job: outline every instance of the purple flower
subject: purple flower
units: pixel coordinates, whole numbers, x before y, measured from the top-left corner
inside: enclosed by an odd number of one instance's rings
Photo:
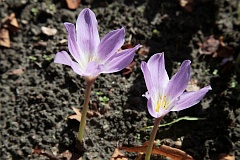
[[[190,79],[190,66],[191,60],[186,60],[182,63],[180,68],[178,72],[169,80],[168,74],[165,69],[164,55],[163,53],[159,53],[154,55],[149,59],[148,63],[142,61],[141,67],[144,77],[148,92],[147,90],[145,96],[148,100],[147,104],[149,113],[156,118],[163,116],[171,111],[179,111],[190,107],[198,103],[211,88],[211,86],[207,86],[203,88],[198,91],[190,92],[184,92],[187,86]]]
[[[71,66],[74,71],[78,74],[86,77],[95,78],[101,73],[111,73],[119,71],[123,69],[129,65],[133,59],[135,52],[139,47],[139,45],[135,46],[134,48],[123,50],[119,52],[118,51],[124,43],[125,31],[123,27],[120,29],[114,30],[105,35],[100,42],[98,30],[98,24],[94,13],[89,9],[87,8],[82,10],[77,19],[76,26],[76,30],[74,24],[66,22],[64,24],[68,32],[68,48],[71,54],[74,59],[74,62],[66,51],[62,51],[57,53],[54,59],[54,62]]]

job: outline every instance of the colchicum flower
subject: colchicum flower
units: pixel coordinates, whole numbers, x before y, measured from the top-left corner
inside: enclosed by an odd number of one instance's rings
[[[85,77],[89,77],[93,79],[97,77],[101,73],[111,73],[119,71],[123,69],[130,64],[134,57],[135,51],[138,49],[139,45],[135,46],[134,48],[123,50],[119,52],[118,51],[124,43],[125,31],[123,27],[120,29],[114,30],[105,35],[100,42],[98,30],[98,25],[95,14],[88,8],[82,10],[77,19],[76,28],[73,24],[66,22],[64,24],[68,32],[68,48],[71,54],[75,61],[74,62],[66,51],[62,51],[57,53],[53,62],[71,66],[74,71],[78,74]]]
[[[114,30],[105,35],[101,41],[99,37],[97,20],[95,15],[90,9],[86,8],[81,11],[77,19],[76,26],[73,24],[66,22],[64,24],[68,32],[68,48],[74,60],[70,56],[66,51],[62,51],[57,53],[53,62],[67,65],[71,67],[76,73],[84,77],[86,81],[86,88],[84,101],[83,108],[81,112],[81,122],[79,127],[78,138],[80,144],[83,144],[83,140],[84,130],[86,123],[86,118],[87,114],[88,106],[90,99],[91,88],[95,80],[99,74],[104,73],[111,73],[119,71],[123,69],[129,65],[132,61],[134,57],[135,52],[139,47],[139,45],[135,46],[134,48],[123,50],[119,52],[118,51],[124,43],[125,31],[123,27],[120,29]]]
[[[186,60],[182,63],[180,68],[178,72],[169,80],[167,72],[165,69],[164,55],[163,53],[159,53],[152,56],[147,63],[142,61],[141,67],[144,77],[148,92],[147,90],[145,96],[148,100],[147,104],[149,113],[154,117],[157,118],[161,117],[171,111],[179,111],[190,107],[198,103],[211,88],[211,86],[207,86],[197,91],[188,92],[184,92],[187,86],[190,79],[190,66],[191,60]]]

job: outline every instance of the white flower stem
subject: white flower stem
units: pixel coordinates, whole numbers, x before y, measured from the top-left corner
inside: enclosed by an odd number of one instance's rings
[[[81,113],[81,119],[79,128],[78,137],[78,141],[79,139],[80,143],[83,143],[84,127],[85,129],[86,121],[87,113],[88,109],[88,105],[90,100],[90,95],[92,86],[96,78],[87,78],[86,76],[86,85],[85,96],[84,100],[83,109]]]
[[[154,125],[150,138],[148,146],[145,157],[145,160],[150,160],[151,155],[154,142],[156,135],[160,122],[163,118],[163,115],[162,117],[156,118],[154,124]]]

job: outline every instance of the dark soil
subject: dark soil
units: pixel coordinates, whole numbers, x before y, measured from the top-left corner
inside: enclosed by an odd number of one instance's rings
[[[86,151],[83,155],[83,159],[95,160],[100,159],[109,159],[117,146],[131,146],[140,145],[149,139],[151,130],[139,130],[144,127],[153,125],[154,119],[147,113],[146,100],[142,95],[147,91],[140,67],[141,61],[147,61],[150,56],[159,52],[165,52],[167,70],[170,76],[174,74],[183,60],[188,59],[192,61],[191,80],[197,80],[197,85],[201,88],[210,84],[213,90],[207,94],[201,102],[193,107],[180,112],[172,112],[164,117],[162,124],[184,116],[204,118],[206,120],[192,121],[181,121],[159,129],[156,139],[163,140],[162,143],[169,145],[174,145],[175,141],[180,141],[182,149],[198,160],[218,159],[220,153],[234,154],[236,159],[240,159],[240,81],[239,62],[235,61],[240,51],[240,5],[238,0],[194,0],[192,13],[187,11],[179,5],[178,1],[162,0],[142,0],[138,1],[128,0],[110,0],[106,1],[84,0],[77,10],[68,10],[65,1],[49,0],[1,0],[0,5],[0,19],[4,18],[14,11],[19,24],[19,32],[10,32],[11,48],[0,47],[0,72],[1,142],[1,160],[40,159],[46,159],[48,157],[32,154],[32,149],[39,147],[50,153],[57,155],[67,150],[74,151],[79,122],[75,120],[69,120],[67,117],[74,114],[72,107],[81,109],[83,102],[85,83],[82,77],[73,72],[70,67],[53,63],[53,57],[58,51],[67,50],[67,33],[62,23],[67,22],[75,23],[77,16],[83,8],[88,7],[94,11],[99,23],[99,32],[101,37],[110,31],[124,26],[126,30],[126,39],[132,36],[131,42],[134,46],[139,43],[150,47],[149,55],[141,56],[136,52],[135,60],[136,64],[131,73],[126,75],[121,72],[113,74],[102,74],[96,79],[91,97],[90,109],[98,108],[101,116],[88,117],[85,138]],[[213,34],[217,40],[222,35],[225,44],[234,49],[233,60],[222,66],[223,57],[214,58],[210,55],[200,55],[198,43],[203,43],[204,39]],[[42,33],[41,26],[55,28],[58,32],[53,36],[48,36]],[[23,74],[12,74],[15,69],[23,69]],[[125,153],[131,160],[137,155]],[[105,101],[101,100],[105,95]]]

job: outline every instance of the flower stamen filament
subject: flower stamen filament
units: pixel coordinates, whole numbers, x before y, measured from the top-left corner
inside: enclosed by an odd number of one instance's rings
[[[155,109],[156,112],[160,112],[160,109],[161,107],[166,110],[168,109],[168,105],[169,103],[167,101],[167,96],[166,95],[164,96],[159,96],[159,98],[157,102],[157,105]]]

